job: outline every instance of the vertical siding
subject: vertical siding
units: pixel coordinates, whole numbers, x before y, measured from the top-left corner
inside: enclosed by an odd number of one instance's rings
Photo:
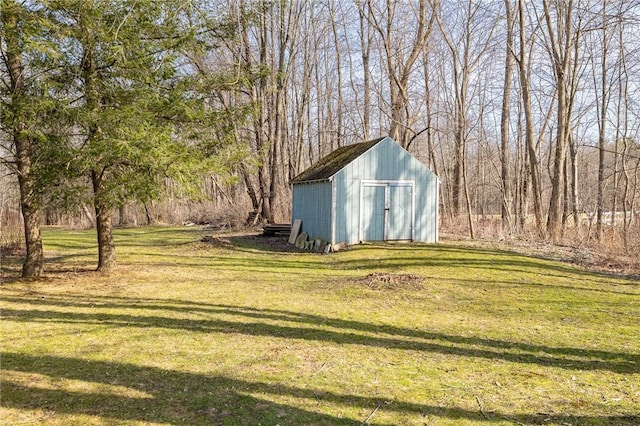
[[[392,240],[412,240],[412,215],[413,195],[412,190],[416,190],[410,186],[390,186],[389,191],[390,213],[387,239]]]
[[[361,216],[363,230],[362,228],[361,236],[364,241],[378,241],[384,239],[385,222],[384,224],[385,214],[385,192],[386,188],[383,186],[369,186],[361,188],[363,195],[361,198],[362,205],[366,211]]]
[[[333,243],[342,242],[349,244],[354,244],[359,242],[360,198],[360,183],[361,179],[360,175],[365,172],[361,168],[361,162],[356,160],[340,172],[335,176],[336,184],[336,191],[337,211],[335,212],[336,222],[336,237]]]
[[[302,231],[306,232],[312,238],[319,238],[331,241],[331,182],[314,183],[294,184],[292,190],[292,223],[297,219],[302,220]]]
[[[438,178],[421,163],[389,138],[386,138],[335,175],[336,185],[337,209],[335,213],[336,221],[336,238],[334,242],[344,241],[348,244],[353,244],[359,242],[360,201],[360,180],[402,180],[413,181],[415,185],[415,198],[416,202],[414,222],[415,232],[415,240],[425,242],[436,242],[438,237]]]

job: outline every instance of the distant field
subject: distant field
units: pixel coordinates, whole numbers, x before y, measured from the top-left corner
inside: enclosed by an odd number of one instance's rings
[[[86,425],[90,424],[279,425],[640,425],[640,281],[591,273],[568,264],[503,251],[464,247],[451,242],[434,245],[363,245],[329,255],[283,252],[260,238],[242,237],[202,244],[202,229],[149,227],[116,230],[119,270],[108,277],[94,274],[96,251],[93,231],[44,230],[47,276],[39,281],[8,280],[1,285],[0,424]],[[17,272],[17,259],[4,258],[4,276]]]

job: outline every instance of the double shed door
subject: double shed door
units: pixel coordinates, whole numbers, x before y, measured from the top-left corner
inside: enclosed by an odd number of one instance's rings
[[[361,185],[360,220],[360,241],[413,240],[414,196],[414,183],[409,181],[363,181]]]

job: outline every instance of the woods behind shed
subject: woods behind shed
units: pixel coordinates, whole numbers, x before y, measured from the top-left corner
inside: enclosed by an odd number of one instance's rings
[[[292,180],[292,223],[297,219],[302,220],[302,230],[312,238],[324,239],[333,244],[341,242],[352,244],[364,241],[380,241],[409,240],[423,242],[436,242],[438,238],[438,218],[439,178],[411,154],[389,137],[382,138],[342,147],[337,149],[300,174]]]

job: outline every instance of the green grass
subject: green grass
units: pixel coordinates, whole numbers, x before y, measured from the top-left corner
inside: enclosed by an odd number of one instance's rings
[[[117,229],[116,236],[119,269],[107,277],[93,272],[96,255],[93,231],[44,230],[47,274],[41,281],[7,280],[1,287],[1,377],[0,424],[86,425],[91,424],[323,425],[498,425],[528,424],[561,425],[640,425],[640,281],[591,273],[568,264],[496,250],[469,248],[453,243],[433,245],[364,245],[330,255],[274,252],[254,239],[232,239],[230,245],[217,247],[199,242],[204,232],[195,228],[153,228]],[[374,272],[417,274],[425,279],[422,285],[369,287],[363,278]],[[16,260],[4,259],[5,275],[18,272]]]

